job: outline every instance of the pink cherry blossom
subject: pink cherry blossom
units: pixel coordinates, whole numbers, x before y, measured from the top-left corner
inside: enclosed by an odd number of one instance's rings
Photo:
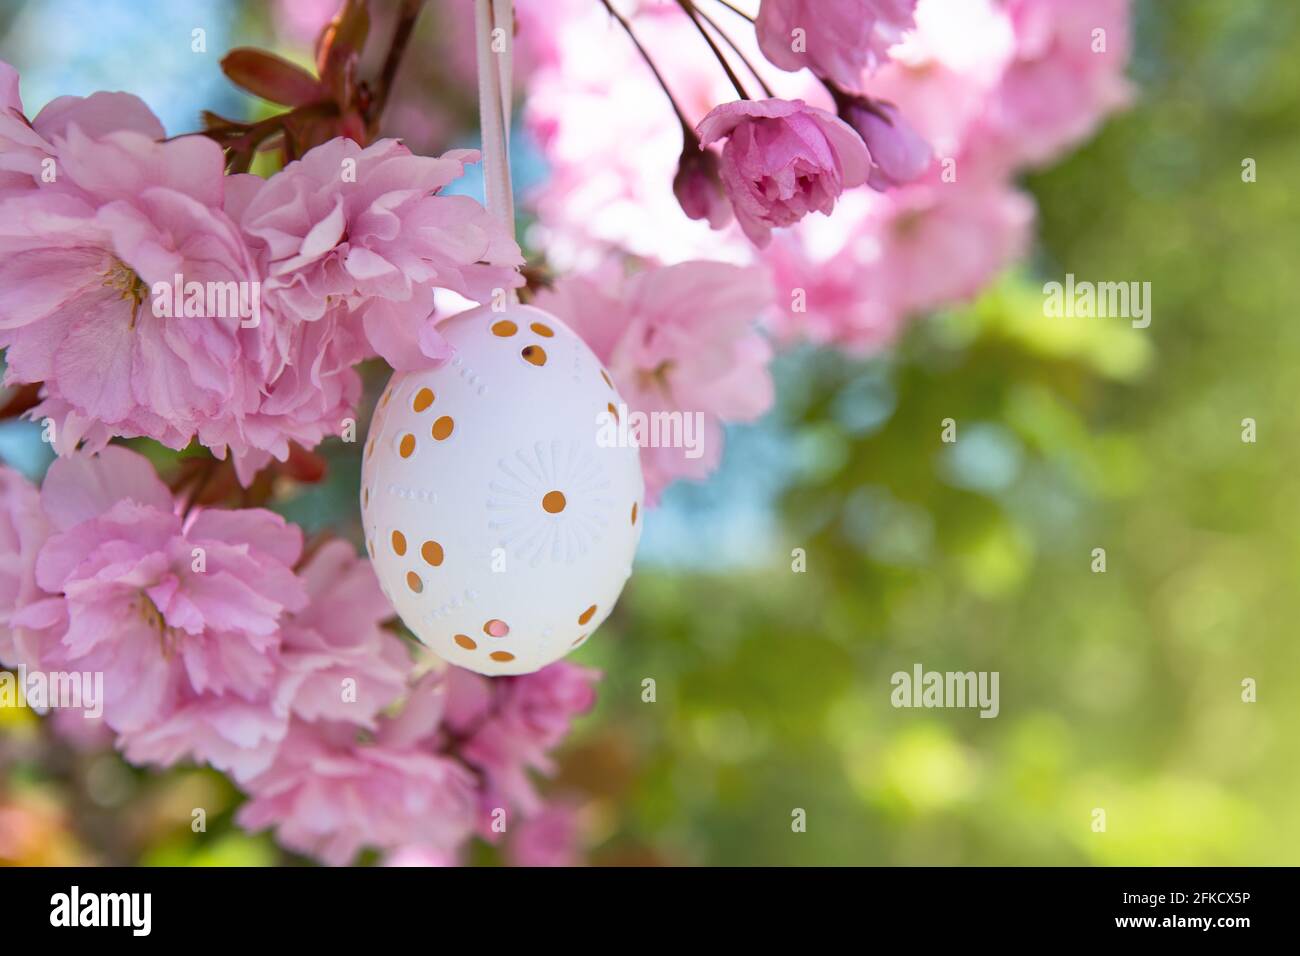
[[[46,106],[27,132],[41,134],[37,152],[54,160],[57,177],[50,183],[40,177],[3,200],[0,246],[12,251],[0,264],[0,344],[8,345],[6,382],[43,382],[42,403],[30,414],[53,421],[55,447],[63,454],[80,445],[94,452],[115,436],[147,436],[178,449],[196,437],[220,456],[232,451],[244,483],[273,456],[285,460],[292,440],[309,447],[339,430],[360,395],[360,383],[351,366],[368,352],[363,338],[332,323],[307,331],[272,315],[252,328],[253,315],[175,316],[163,306],[178,273],[186,283],[241,283],[250,291],[262,281],[258,267],[229,212],[246,205],[260,179],[250,176],[224,177],[221,150],[205,138],[189,137],[159,144],[163,130],[141,101],[124,94],[99,93],[85,99],[64,97]],[[0,143],[6,163],[26,156],[3,131],[26,126],[19,116],[0,126]]]
[[[747,236],[758,246],[767,244],[773,227],[791,226],[813,210],[829,215],[843,190],[865,183],[870,169],[870,156],[860,137],[851,127],[830,113],[802,102],[772,99],[759,101],[746,100],[719,105],[700,122],[697,132],[705,146],[724,139],[721,174],[738,221]]]
[[[782,69],[792,72],[807,68],[849,90],[857,89],[864,73],[874,69],[888,57],[887,50],[900,40],[912,23],[916,0],[762,0],[755,23],[760,47],[769,61]]]
[[[0,195],[31,188],[58,176],[57,163],[50,163],[56,151],[51,141],[54,136],[66,136],[70,126],[75,125],[85,134],[94,138],[115,131],[133,131],[152,139],[160,139],[165,135],[161,125],[140,99],[127,94],[100,92],[87,97],[63,96],[52,100],[30,124],[26,121],[19,90],[19,74],[10,64],[0,60]]]
[[[378,714],[403,694],[412,661],[401,639],[380,626],[395,614],[381,591],[372,566],[345,541],[335,540],[323,544],[299,572],[310,602],[306,608],[285,618],[281,631],[276,705],[307,721],[328,720],[346,722],[373,729]]]
[[[867,218],[868,210],[884,202],[855,195],[846,200],[833,218],[778,235],[762,254],[775,290],[776,309],[772,310],[769,327],[777,341],[786,346],[802,342],[836,346],[858,355],[873,353],[890,344],[902,329],[906,317],[874,287],[869,278],[876,273],[870,267],[883,250],[874,233],[875,221]],[[857,242],[844,239],[845,234],[858,236]]]
[[[922,182],[891,194],[895,200],[880,222],[884,253],[877,263],[883,298],[905,314],[915,314],[969,300],[1026,251],[1034,216],[1034,205],[1030,196],[1002,182],[972,182],[953,184]]]
[[[82,752],[92,752],[113,749],[115,737],[112,731],[101,717],[94,717],[87,713],[84,707],[60,707],[50,709],[46,717],[51,721],[57,737],[63,742]]]
[[[832,219],[810,224],[776,242],[764,253],[775,283],[778,308],[773,311],[773,330],[781,341],[804,339],[840,346],[861,354],[875,351],[891,343],[908,318],[929,310],[967,300],[1025,250],[1034,209],[1030,198],[996,179],[944,183],[935,177],[884,194],[871,192],[855,194]],[[799,289],[802,311],[791,308]]]
[[[771,405],[775,393],[767,367],[772,351],[755,329],[772,305],[770,285],[762,270],[696,260],[665,267],[652,267],[625,278],[617,263],[609,263],[597,274],[564,278],[538,296],[537,304],[565,321],[584,338],[608,368],[632,412],[701,414],[704,425],[703,443],[697,458],[684,448],[642,446],[641,455],[649,502],[656,500],[662,488],[676,478],[702,479],[718,466],[722,449],[722,423],[753,421]]]
[[[36,556],[51,531],[40,507],[39,491],[22,475],[9,467],[0,467],[0,665],[12,668],[23,666],[38,668],[47,639],[40,629],[35,633],[12,623],[13,614],[44,597],[35,580]]]
[[[445,730],[465,740],[459,752],[466,763],[484,775],[484,787],[480,805],[486,810],[505,805],[518,807],[526,816],[538,812],[542,805],[528,772],[550,773],[554,768],[548,754],[568,733],[573,718],[589,710],[595,701],[594,683],[600,678],[599,672],[561,661],[528,675],[491,679],[453,667],[446,676]]]
[[[995,0],[920,0],[916,9],[916,27],[891,53],[891,59],[864,83],[872,100],[893,103],[913,129],[943,158],[956,158],[962,175],[966,170],[973,144],[984,152],[980,125],[1014,52],[1014,31],[1003,6]],[[1006,173],[1007,163],[1000,163],[999,175]]]
[[[1015,33],[1015,53],[990,108],[988,122],[1001,148],[1025,164],[1041,166],[1093,133],[1102,118],[1130,102],[1131,89],[1123,74],[1130,48],[1127,0],[1106,0],[1082,5],[1066,0],[1008,0],[1007,9]]]
[[[307,721],[330,720],[373,730],[377,714],[404,693],[411,660],[399,638],[379,626],[394,613],[379,589],[371,567],[348,543],[336,539],[323,544],[299,571],[309,604],[282,617],[276,650],[267,656],[275,664],[272,683],[259,682],[252,700],[192,691],[184,693],[176,708],[150,726],[126,738],[126,756],[134,762],[169,765],[193,753],[244,781],[264,771],[274,759],[288,731],[291,715]]]
[[[271,313],[269,330],[275,338],[274,353],[283,356],[268,373],[254,354],[245,355],[240,365],[248,401],[241,413],[218,415],[199,424],[199,440],[221,458],[230,448],[239,480],[248,487],[258,471],[273,459],[288,460],[290,441],[310,449],[327,436],[339,433],[347,419],[355,420],[355,408],[363,387],[354,365],[373,354],[362,332],[343,306],[335,306],[325,318],[316,322],[281,321],[279,314]]]
[[[205,732],[205,739],[165,749],[160,762],[178,758],[184,748],[224,766],[220,743],[239,751],[265,736],[260,705],[272,683],[281,614],[304,607],[307,595],[291,569],[301,550],[301,532],[270,512],[205,510],[182,515],[144,457],[112,445],[95,456],[80,455],[53,463],[41,489],[41,505],[53,532],[36,559],[36,583],[63,606],[67,624],[56,651],[57,659],[70,669],[104,672],[104,721],[126,740],[129,755],[133,734],[157,734],[166,720],[175,718]],[[191,711],[195,706],[206,713],[199,719]],[[158,742],[146,737],[144,749]]]
[[[581,855],[578,813],[573,806],[563,803],[552,803],[535,815],[524,820],[514,828],[506,849],[511,865],[523,867],[570,867],[579,865]]]
[[[460,865],[456,853],[425,846],[412,845],[398,848],[385,856],[382,864],[387,867],[413,867],[430,868],[456,867]]]
[[[280,751],[289,728],[288,719],[269,706],[263,690],[259,688],[256,700],[247,700],[233,694],[195,693],[191,687],[180,686],[169,709],[155,715],[137,729],[118,735],[118,745],[124,757],[133,764],[168,767],[185,760],[200,760],[228,774],[237,782],[242,782],[264,771]]]
[[[53,137],[59,172],[56,183],[0,199],[0,241],[10,252],[0,260],[0,345],[7,347],[6,383],[44,382],[43,403],[31,414],[55,420],[55,446],[65,453],[83,440],[95,451],[115,435],[152,437],[176,449],[185,446],[205,420],[238,413],[247,387],[235,370],[241,351],[241,317],[164,318],[154,313],[151,289],[156,282],[170,286],[178,272],[188,281],[257,282],[256,268],[234,224],[222,213],[223,163],[220,149],[208,140],[191,137],[160,143],[134,131],[114,131],[93,140],[75,123]]]
[[[493,837],[488,816],[498,808],[530,815],[541,808],[529,774],[553,769],[548,755],[592,702],[595,672],[561,662],[537,674],[493,681],[443,664],[408,690],[410,659],[402,640],[381,626],[392,615],[369,564],[342,541],[325,542],[294,572],[302,548],[299,531],[263,510],[182,512],[142,456],[114,444],[95,456],[80,454],[54,462],[39,493],[18,474],[0,470],[0,542],[7,548],[0,568],[0,649],[5,663],[104,673],[103,720],[88,722],[60,713],[59,729],[79,745],[100,746],[109,728],[127,761],[161,767],[192,759],[226,771],[251,797],[239,817],[248,828],[276,827],[283,845],[331,863],[348,863],[363,846],[390,851],[407,846],[451,863],[462,844],[476,832]]]
[[[290,849],[315,856],[334,866],[351,862],[362,848],[394,849],[414,844],[449,854],[473,833],[479,809],[474,775],[461,763],[430,746],[440,727],[444,697],[441,675],[431,674],[415,687],[401,713],[381,720],[372,738],[361,740],[353,724],[295,719],[273,765],[246,784],[251,798],[239,812],[238,821],[248,829],[276,828],[279,841]]]
[[[434,327],[432,289],[438,285],[482,302],[494,288],[509,288],[523,281],[513,270],[522,263],[516,243],[479,203],[469,197],[440,195],[437,191],[462,174],[465,163],[478,160],[474,150],[454,150],[438,158],[416,156],[396,140],[381,140],[365,148],[341,136],[317,147],[270,178],[241,209],[240,220],[246,234],[252,238],[266,274],[265,296],[285,317],[304,322],[320,321],[335,304],[344,304],[360,324],[371,348],[399,370],[426,367],[450,355]]]
[[[27,122],[24,116],[20,94],[18,72],[9,64],[0,60],[0,197],[15,192],[33,187],[41,172],[42,160],[48,156],[48,144]]]
[[[241,824],[251,829],[276,827],[280,843],[335,865],[350,862],[363,847],[395,852],[388,862],[410,861],[407,865],[446,865],[454,862],[457,847],[476,832],[495,839],[490,823],[497,810],[529,816],[542,808],[528,774],[552,770],[548,753],[564,738],[574,717],[592,706],[596,672],[561,662],[530,675],[492,679],[448,666],[426,674],[411,690],[399,712],[380,717],[371,733],[360,737],[355,724],[295,718],[272,766],[244,783],[251,799],[238,814]]]

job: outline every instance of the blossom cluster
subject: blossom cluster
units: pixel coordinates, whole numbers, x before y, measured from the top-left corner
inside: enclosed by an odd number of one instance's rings
[[[773,93],[762,99],[740,99],[690,17],[674,4],[625,3],[627,25],[654,60],[667,91],[643,62],[641,53],[596,4],[519,0],[523,23],[560,22],[531,53],[538,66],[530,79],[526,116],[551,165],[551,174],[535,195],[540,239],[570,276],[558,286],[585,281],[571,273],[601,274],[606,260],[634,260],[650,270],[707,255],[764,273],[774,297],[764,316],[768,333],[780,344],[804,340],[866,354],[890,345],[912,317],[970,298],[1025,250],[1034,214],[1032,200],[1014,184],[1021,171],[1049,163],[1090,135],[1105,116],[1128,101],[1129,0],[817,0],[760,0],[753,27],[726,27],[735,47]],[[678,395],[670,372],[658,398],[691,409],[688,385]],[[674,477],[691,476],[692,463],[678,457]],[[761,373],[750,377],[756,395],[768,390]],[[641,334],[629,323],[622,334]]]
[[[335,864],[351,862],[363,848],[427,851],[451,860],[471,835],[496,839],[503,816],[526,818],[543,810],[528,773],[551,770],[548,753],[566,735],[571,719],[593,704],[595,672],[562,661],[532,675],[493,680],[442,665],[416,678],[408,644],[385,624],[393,615],[371,568],[348,543],[335,539],[305,550],[301,531],[266,509],[189,509],[175,498],[142,455],[113,444],[96,454],[56,460],[39,490],[11,468],[0,470],[0,665],[49,673],[103,674],[102,722],[128,761],[163,768],[183,762],[205,763],[226,772],[248,795],[239,822],[252,829],[275,827],[284,846]]]
[[[503,815],[522,814],[511,856],[525,862],[558,850],[523,819],[543,813],[528,774],[550,770],[548,754],[594,698],[595,672],[561,662],[535,674],[491,682],[435,662],[421,662],[389,623],[394,616],[369,564],[341,539],[305,547],[301,530],[268,510],[206,507],[163,484],[146,458],[110,440],[146,437],[176,450],[198,441],[250,484],[264,465],[346,429],[362,391],[356,363],[376,355],[398,370],[444,362],[449,351],[434,325],[435,288],[476,300],[519,284],[522,259],[513,237],[473,199],[442,192],[478,155],[465,149],[422,158],[391,138],[363,146],[343,135],[328,139],[268,178],[227,172],[222,147],[202,135],[170,139],[142,101],[121,92],[55,99],[30,121],[23,111],[16,70],[0,62],[0,344],[5,350],[5,385],[39,387],[39,402],[31,410],[60,454],[38,490],[13,469],[0,468],[0,666],[43,672],[102,674],[101,715],[80,721],[59,710],[59,730],[78,740],[107,736],[137,765],[207,764],[226,773],[249,797],[238,818],[247,828],[275,828],[283,846],[331,863],[352,862],[363,848],[420,853],[453,862],[470,836],[499,839]],[[212,290],[236,290],[213,307]]]
[[[245,485],[272,458],[287,460],[291,441],[309,448],[353,422],[361,389],[355,363],[378,354],[400,369],[444,359],[447,351],[433,325],[433,289],[442,287],[475,299],[517,284],[521,256],[512,236],[473,199],[439,194],[477,154],[460,149],[436,158],[416,156],[394,139],[363,146],[339,136],[269,177],[226,175],[222,148],[204,136],[168,138],[148,107],[132,95],[108,93],[55,99],[29,122],[23,114],[16,71],[0,62],[0,250],[0,346],[6,349],[5,385],[40,384],[41,403],[29,414],[46,423],[58,451],[99,450],[115,437],[148,437],[176,450],[196,439],[220,457],[230,454]],[[213,290],[254,289],[259,315],[211,306]],[[178,321],[169,303],[183,297],[186,315]]]

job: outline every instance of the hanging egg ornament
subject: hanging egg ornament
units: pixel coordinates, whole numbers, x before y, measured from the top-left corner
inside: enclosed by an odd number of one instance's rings
[[[368,550],[383,591],[415,636],[448,662],[488,675],[533,673],[583,644],[610,613],[629,575],[640,534],[644,486],[638,449],[633,443],[609,440],[622,403],[610,377],[585,343],[556,317],[531,306],[513,304],[498,312],[483,306],[447,319],[438,328],[456,352],[438,369],[394,374],[374,413],[364,452],[360,500]]]

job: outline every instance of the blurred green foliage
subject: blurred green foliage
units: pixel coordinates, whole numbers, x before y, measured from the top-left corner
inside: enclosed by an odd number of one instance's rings
[[[783,541],[751,571],[640,571],[613,626],[587,653],[608,671],[600,711],[573,752],[575,781],[612,780],[596,859],[747,864],[1294,864],[1300,857],[1300,685],[1293,631],[1300,609],[1300,495],[1296,494],[1300,325],[1293,321],[1299,251],[1300,10],[1288,4],[1225,1],[1139,4],[1136,106],[1064,163],[1028,181],[1040,205],[1041,247],[1026,273],[1008,278],[973,307],[917,323],[893,357],[857,364],[826,353],[793,357],[784,371],[779,419],[800,466],[782,501]],[[989,721],[973,710],[893,709],[889,675],[919,662],[930,670],[999,670],[1002,713]],[[1152,282],[1152,327],[1134,330],[1125,319],[1045,319],[1040,284],[1071,271],[1081,279]],[[622,775],[589,772],[612,754],[632,755]],[[807,573],[791,573],[791,548],[807,549]],[[942,419],[956,419],[958,443],[940,442]],[[1107,572],[1092,573],[1092,549],[1106,548]],[[1258,682],[1258,702],[1242,702],[1242,679]],[[1257,421],[1258,442],[1242,442],[1242,419]],[[807,833],[791,832],[793,809],[807,811]],[[1093,832],[1093,808],[1106,810],[1106,833]],[[1244,159],[1256,160],[1257,182],[1242,182]],[[645,677],[656,680],[656,702],[641,701]]]

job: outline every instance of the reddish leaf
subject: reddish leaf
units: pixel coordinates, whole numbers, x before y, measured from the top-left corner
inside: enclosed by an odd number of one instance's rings
[[[237,85],[269,101],[288,106],[302,106],[319,100],[324,92],[320,83],[305,70],[274,54],[253,48],[237,48],[228,53],[221,61],[221,69]]]
[[[11,392],[0,407],[0,419],[6,419],[19,416],[39,403],[40,399],[39,395],[41,383],[32,383],[17,387]]]
[[[339,121],[337,113],[318,111],[296,111],[286,114],[283,119],[285,138],[286,160],[291,160],[299,157],[310,149],[339,135]]]
[[[322,457],[310,451],[304,449],[296,443],[291,442],[289,446],[289,456],[286,462],[278,465],[278,469],[281,473],[289,476],[300,482],[311,483],[319,482],[324,476],[326,472],[326,462]]]

